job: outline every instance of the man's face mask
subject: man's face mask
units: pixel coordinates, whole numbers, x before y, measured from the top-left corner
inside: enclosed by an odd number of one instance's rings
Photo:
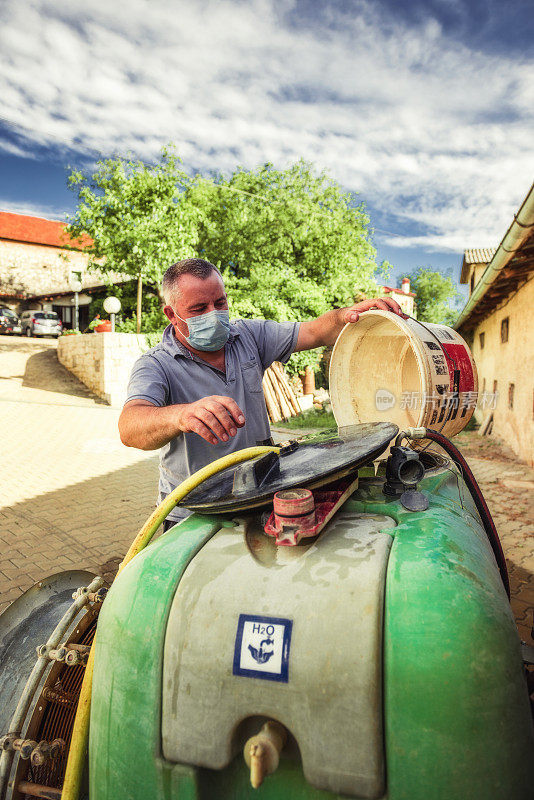
[[[175,311],[176,316],[187,324],[189,331],[189,335],[184,337],[191,346],[197,350],[210,352],[220,350],[228,340],[230,331],[229,314],[228,310],[215,310],[196,316],[190,317],[184,320]]]

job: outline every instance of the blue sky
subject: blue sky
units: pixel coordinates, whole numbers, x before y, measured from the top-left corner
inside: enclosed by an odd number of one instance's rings
[[[5,0],[0,6],[0,209],[60,218],[74,209],[74,196],[66,189],[66,166],[90,167],[98,157],[130,152],[145,160],[155,160],[163,144],[173,140],[187,170],[230,172],[238,163],[250,168],[269,160],[281,168],[302,157],[324,169],[368,206],[379,260],[386,259],[394,265],[393,279],[422,264],[459,272],[462,249],[497,245],[531,184],[534,171],[534,17],[529,0],[471,0],[336,0],[176,0]]]

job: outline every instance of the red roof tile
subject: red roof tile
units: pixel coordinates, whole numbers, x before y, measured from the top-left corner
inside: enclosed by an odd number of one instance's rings
[[[415,298],[416,294],[412,292],[405,292],[401,289],[396,288],[387,286],[382,287],[385,292],[392,292],[400,294],[407,296],[411,296]]]
[[[76,241],[71,241],[65,230],[65,223],[42,218],[6,212],[0,212],[0,239],[44,245],[63,248],[67,247],[74,249],[81,250],[92,244],[92,238],[84,236],[80,244]]]

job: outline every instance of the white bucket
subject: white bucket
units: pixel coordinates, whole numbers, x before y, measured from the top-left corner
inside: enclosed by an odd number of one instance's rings
[[[357,323],[349,323],[344,327],[335,344],[330,363],[330,394],[334,416],[339,427],[373,421],[386,421],[396,423],[401,431],[411,427],[426,427],[441,432],[449,439],[463,429],[470,419],[475,409],[478,387],[477,370],[469,348],[461,336],[454,330],[446,326],[419,322],[413,318],[404,319],[391,312],[375,310],[363,313]]]

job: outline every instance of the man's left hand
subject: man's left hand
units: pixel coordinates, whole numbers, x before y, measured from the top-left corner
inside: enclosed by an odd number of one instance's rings
[[[393,298],[376,298],[374,299],[367,299],[355,304],[351,307],[343,310],[343,321],[346,323],[353,323],[357,322],[361,313],[373,309],[378,309],[395,313],[404,318],[407,318],[398,303]]]

